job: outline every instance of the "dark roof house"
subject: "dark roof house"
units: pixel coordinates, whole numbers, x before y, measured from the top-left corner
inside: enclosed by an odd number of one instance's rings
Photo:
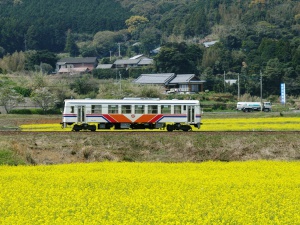
[[[166,86],[173,78],[174,80],[175,74],[173,73],[162,73],[160,74],[141,74],[134,82],[138,84],[149,84],[162,85]]]
[[[134,82],[134,83],[141,84],[146,84],[161,85],[165,87],[168,92],[175,92],[186,93],[203,91],[203,85],[206,81],[201,80],[194,74],[180,74],[176,75],[173,73],[162,73],[160,74],[141,74]]]
[[[147,57],[141,54],[142,55],[137,55],[128,59],[119,59],[114,62],[113,65],[114,68],[127,68],[131,67],[146,66],[153,64],[153,59]]]
[[[75,74],[76,73],[83,73],[91,71],[97,67],[98,63],[98,61],[96,57],[88,57],[78,58],[71,57],[67,58],[63,58],[59,60],[56,64],[56,72],[59,73]]]

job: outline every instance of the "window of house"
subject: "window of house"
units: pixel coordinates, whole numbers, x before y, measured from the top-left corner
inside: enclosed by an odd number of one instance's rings
[[[180,90],[183,91],[189,91],[189,86],[186,84],[182,84],[184,85],[180,85]]]
[[[91,110],[92,108],[91,113],[96,114],[101,114],[102,112],[102,105],[92,105],[91,108]]]
[[[131,105],[122,105],[121,108],[123,114],[131,114]]]
[[[181,110],[181,105],[174,105],[174,114],[181,114],[182,113]]]
[[[108,113],[111,114],[118,114],[118,105],[108,105]]]
[[[145,106],[143,105],[135,105],[135,114],[144,114],[144,110]]]
[[[170,114],[171,112],[171,105],[162,105],[161,108],[161,113],[164,114]]]
[[[158,112],[158,106],[156,105],[148,105],[148,114],[157,114]]]

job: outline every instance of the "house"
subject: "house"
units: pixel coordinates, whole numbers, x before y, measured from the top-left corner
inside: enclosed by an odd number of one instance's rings
[[[174,73],[162,73],[160,74],[141,74],[134,82],[134,83],[141,84],[149,84],[156,85],[167,86],[169,82],[173,79],[174,79],[175,75]]]
[[[151,54],[158,54],[161,48],[162,47],[159,47],[150,51]]]
[[[225,82],[230,85],[235,84],[237,83],[237,79],[225,79]]]
[[[96,57],[90,57],[76,58],[70,57],[68,58],[63,58],[59,60],[56,64],[56,72],[60,74],[78,74],[83,73],[90,72],[97,67],[98,63],[98,61]]]
[[[207,48],[211,46],[212,46],[218,42],[219,41],[211,41],[207,42],[203,42],[203,45]]]
[[[113,68],[126,68],[135,67],[148,66],[153,64],[153,59],[151,59],[141,54],[142,55],[137,55],[128,59],[120,59],[116,60],[113,64]]]
[[[98,69],[111,69],[113,65],[114,64],[97,64],[99,65],[95,68]]]
[[[130,58],[131,59],[146,59],[144,58],[148,59],[150,59],[142,54],[139,55],[137,55]]]
[[[122,68],[137,67],[138,63],[141,60],[139,59],[120,59],[116,60],[113,64],[113,67],[116,68]]]
[[[181,93],[194,92],[198,92],[203,91],[203,83],[204,85],[205,81],[201,80],[194,74],[177,74],[175,78],[171,80],[168,84],[168,88],[171,90],[176,90],[176,91]]]
[[[138,66],[140,67],[153,65],[153,59],[148,58],[144,58],[142,59],[138,62]]]
[[[141,74],[133,83],[148,85],[146,84],[159,85],[166,87],[167,93],[177,92],[184,93],[198,92],[203,91],[203,85],[206,81],[201,80],[194,74],[180,74],[176,75],[173,73],[162,73],[158,74]]]

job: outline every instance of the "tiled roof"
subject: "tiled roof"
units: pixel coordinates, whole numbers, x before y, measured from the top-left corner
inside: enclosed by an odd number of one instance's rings
[[[195,74],[178,74],[180,75],[176,75],[176,76],[171,82],[170,80],[170,84],[179,83],[189,83],[191,80],[192,79],[195,77]]]
[[[112,65],[114,64],[97,64],[99,65],[95,68],[100,69],[108,69],[112,68]]]
[[[144,55],[142,54],[138,55],[137,55],[130,58],[131,59],[138,59]]]
[[[163,84],[165,85],[176,76],[175,75],[174,73],[163,73],[161,74],[142,74],[134,81],[135,83],[146,84]]]
[[[141,60],[139,59],[126,59],[122,60],[124,59],[120,59],[118,60],[117,60],[113,63],[116,65],[123,65],[136,64]]]
[[[148,65],[153,64],[153,59],[141,59],[138,63],[138,65]]]
[[[97,59],[96,57],[88,57],[78,58],[71,57],[67,58],[63,58],[58,61],[58,63],[76,64],[83,63],[94,63],[98,60]]]
[[[90,70],[86,67],[79,67],[77,68],[60,68],[58,72],[59,73],[65,73],[80,72],[86,72]]]

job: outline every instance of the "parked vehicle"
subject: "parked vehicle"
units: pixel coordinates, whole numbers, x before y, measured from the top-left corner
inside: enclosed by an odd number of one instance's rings
[[[71,125],[73,131],[88,130],[93,131],[107,129],[158,129],[170,131],[177,130],[187,131],[192,130],[192,126],[193,126],[199,129],[201,124],[200,104],[198,100],[167,100],[153,99],[131,98],[126,98],[121,100],[95,99],[79,99],[65,100],[62,123],[63,129]]]
[[[267,112],[271,111],[272,107],[272,104],[269,102],[262,102],[264,103],[258,102],[239,102],[238,101],[236,110],[242,110],[244,112],[261,111]]]

